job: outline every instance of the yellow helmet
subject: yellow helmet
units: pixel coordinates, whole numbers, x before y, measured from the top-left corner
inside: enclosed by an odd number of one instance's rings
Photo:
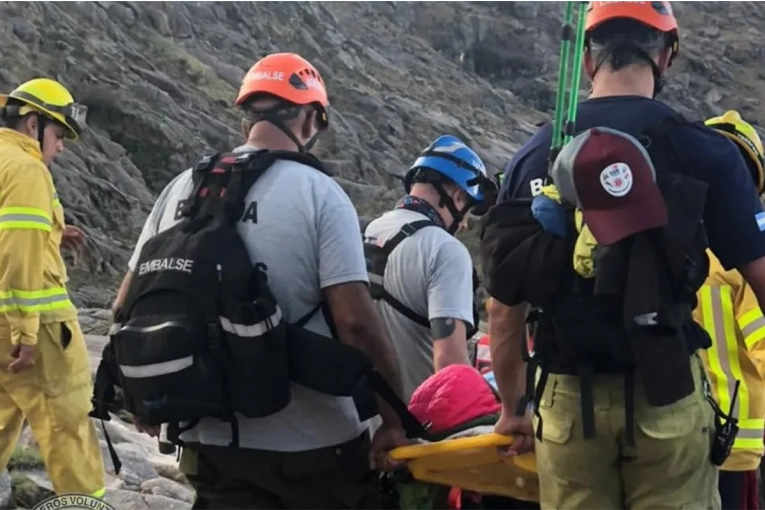
[[[73,97],[67,89],[57,81],[46,78],[37,78],[32,80],[25,82],[8,94],[0,94],[0,106],[3,116],[21,116],[31,112],[39,112],[61,124],[67,128],[67,139],[76,140],[84,128],[87,114],[87,107],[75,102]],[[25,104],[22,106],[8,105],[9,99],[14,99]]]
[[[762,142],[754,127],[742,119],[739,113],[733,109],[726,112],[721,116],[711,118],[705,121],[706,125],[714,129],[735,142],[744,155],[753,177],[758,193],[762,194],[765,189],[765,150]]]

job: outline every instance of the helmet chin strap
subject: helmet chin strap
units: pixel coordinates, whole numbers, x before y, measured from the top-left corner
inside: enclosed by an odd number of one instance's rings
[[[38,119],[37,128],[37,139],[39,143],[41,152],[45,151],[43,147],[44,145],[44,133],[46,125],[47,120],[44,115],[37,114],[37,121]]]
[[[447,231],[453,236],[459,228],[460,224],[470,209],[471,205],[469,204],[461,211],[457,208],[452,197],[450,197],[440,182],[432,182],[431,185],[435,188],[439,195],[439,207],[444,207],[448,210],[452,217],[452,223],[447,227]]]
[[[292,131],[286,126],[285,121],[295,119],[299,113],[290,109],[285,109],[283,105],[276,105],[260,112],[253,112],[248,115],[248,119],[251,121],[253,126],[259,122],[268,122],[273,125],[285,134],[296,146],[300,154],[307,154],[311,150],[318,140],[320,134],[320,130],[304,144],[301,143]]]
[[[656,98],[657,95],[663,90],[665,83],[664,78],[658,66],[654,60],[644,51],[640,49],[636,48],[632,48],[632,51],[639,57],[646,61],[651,67],[654,79],[654,89],[652,98]]]

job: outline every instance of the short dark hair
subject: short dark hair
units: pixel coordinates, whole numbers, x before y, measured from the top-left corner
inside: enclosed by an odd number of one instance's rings
[[[616,19],[604,23],[589,33],[588,42],[594,60],[598,65],[607,64],[614,72],[631,65],[649,65],[642,53],[651,58],[655,58],[671,44],[670,34],[652,28],[635,20],[629,19]]]
[[[456,182],[440,172],[427,168],[422,168],[417,171],[413,177],[412,184],[422,183],[431,185],[438,184],[442,185],[447,192],[456,189],[465,192]]]

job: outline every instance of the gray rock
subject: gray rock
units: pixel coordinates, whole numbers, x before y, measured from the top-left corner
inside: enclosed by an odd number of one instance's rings
[[[123,490],[112,490],[107,492],[104,501],[112,506],[121,510],[187,510],[191,508],[191,504],[187,502],[179,501],[162,496],[141,494],[141,493]]]
[[[178,464],[174,462],[170,463],[166,461],[155,458],[151,461],[151,465],[160,476],[187,486],[190,485],[185,475],[180,470]]]
[[[17,18],[12,21],[13,32],[19,40],[25,43],[35,43],[39,38],[39,34],[34,25],[27,20],[22,18]]]
[[[110,310],[104,309],[80,309],[78,312],[78,317],[81,328],[84,334],[89,335],[104,335],[107,333],[112,321],[112,314]]]
[[[39,503],[55,495],[47,476],[44,471],[34,471],[30,472],[15,472],[11,480],[13,496],[12,499],[16,506],[22,508],[33,508]]]
[[[169,19],[167,13],[162,10],[151,8],[147,8],[144,12],[152,27],[163,36],[168,36],[172,34]]]
[[[192,508],[192,503],[181,501],[158,495],[144,495],[143,497],[149,510],[188,510]]]
[[[144,493],[160,496],[193,504],[195,496],[194,490],[170,479],[160,477],[142,482],[140,489]]]
[[[9,473],[7,469],[0,472],[0,510],[6,510],[10,508],[12,493],[11,478]]]
[[[132,443],[121,443],[113,445],[122,464],[120,473],[116,475],[125,482],[125,488],[135,490],[139,489],[143,482],[159,477],[158,473],[154,470],[150,462],[148,453],[144,447],[138,444]],[[102,440],[100,444],[106,472],[110,474],[115,474],[114,467],[107,446],[106,442]]]

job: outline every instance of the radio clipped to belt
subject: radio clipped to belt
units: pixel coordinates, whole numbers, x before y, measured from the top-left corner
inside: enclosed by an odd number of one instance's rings
[[[734,416],[735,405],[740,385],[740,381],[736,379],[731,401],[730,408],[727,415],[722,411],[717,403],[712,396],[711,389],[709,383],[705,377],[704,382],[704,389],[705,397],[712,407],[715,413],[715,431],[713,443],[711,449],[711,460],[714,465],[721,466],[729,456],[731,452],[739,430],[738,423],[739,420]]]

